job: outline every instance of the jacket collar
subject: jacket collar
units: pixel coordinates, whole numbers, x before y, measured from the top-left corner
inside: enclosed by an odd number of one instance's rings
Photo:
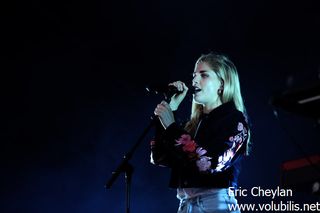
[[[215,117],[217,118],[226,116],[228,114],[237,110],[233,101],[229,101],[229,102],[222,104],[216,108],[211,111],[211,112],[207,114],[204,114],[200,117],[205,118],[211,117],[209,118]]]

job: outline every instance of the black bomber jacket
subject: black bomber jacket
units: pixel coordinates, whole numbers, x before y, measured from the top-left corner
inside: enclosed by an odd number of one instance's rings
[[[195,134],[191,135],[176,123],[171,124],[165,131],[159,121],[154,140],[151,141],[151,162],[154,164],[169,167],[171,168],[171,176],[169,186],[173,188],[218,188],[237,187],[238,178],[240,170],[240,162],[246,152],[246,148],[248,137],[248,125],[242,112],[238,111],[232,101],[221,105],[213,110],[208,114],[204,114],[200,120]]]

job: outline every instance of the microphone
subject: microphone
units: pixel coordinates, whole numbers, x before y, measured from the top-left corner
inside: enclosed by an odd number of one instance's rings
[[[146,90],[149,92],[147,93],[159,95],[164,95],[165,99],[168,101],[170,101],[170,99],[173,95],[178,94],[184,93],[182,92],[184,91],[179,91],[175,86],[171,85],[156,85],[152,86],[146,86]],[[189,85],[185,85],[188,87],[188,91],[187,96],[193,95],[195,91],[193,86],[188,84]]]
[[[183,92],[184,91],[179,91],[175,86],[171,85],[158,85],[156,86],[146,86],[146,90],[150,93],[161,94],[163,94],[167,96],[171,96],[175,94],[179,94]]]

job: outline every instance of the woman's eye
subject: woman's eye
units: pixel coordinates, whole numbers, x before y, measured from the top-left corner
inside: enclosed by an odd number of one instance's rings
[[[208,74],[201,74],[202,79],[203,78],[207,78],[208,76]]]

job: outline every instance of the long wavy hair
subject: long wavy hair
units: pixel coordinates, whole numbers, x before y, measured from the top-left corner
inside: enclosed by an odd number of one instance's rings
[[[238,74],[237,70],[235,66],[226,56],[218,54],[212,53],[202,55],[197,61],[196,65],[201,62],[206,63],[216,74],[223,85],[223,89],[219,96],[222,104],[230,101],[234,102],[236,109],[242,112],[247,120],[248,120],[247,112],[246,111],[241,93],[240,87],[240,83]],[[200,118],[203,113],[203,105],[196,103],[193,99],[190,120],[186,125],[185,129],[192,134],[195,134],[196,129],[200,120]],[[250,130],[248,130],[248,138],[246,150],[246,155],[250,154],[249,153],[250,147]]]

